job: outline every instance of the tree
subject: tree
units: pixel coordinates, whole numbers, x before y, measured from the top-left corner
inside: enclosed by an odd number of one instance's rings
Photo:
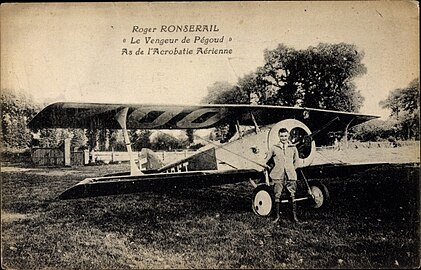
[[[172,150],[179,149],[183,148],[183,142],[171,135],[161,132],[160,133],[159,132],[155,138],[153,139],[151,147],[152,150]]]
[[[54,148],[58,147],[62,145],[65,139],[70,138],[72,138],[73,135],[71,131],[67,129],[53,129],[45,128],[40,130],[39,145],[41,147],[47,147]]]
[[[317,46],[302,50],[296,50],[281,44],[276,49],[264,51],[264,65],[257,68],[256,72],[248,74],[238,80],[237,85],[233,86],[225,82],[218,82],[208,88],[208,95],[204,98],[204,102],[213,103],[267,104],[275,105],[294,106],[350,111],[358,111],[362,104],[363,98],[353,82],[356,77],[366,73],[365,65],[361,63],[364,53],[358,51],[355,45],[342,43],[336,44],[328,44],[322,43]]]
[[[32,139],[31,132],[27,127],[28,122],[34,117],[39,110],[39,105],[33,102],[32,97],[22,92],[9,89],[2,89],[0,97],[1,107],[1,141],[3,145],[8,148],[18,149],[29,148]]]
[[[91,150],[96,149],[97,151],[99,132],[99,130],[95,129],[89,129],[87,130],[88,144],[88,148],[89,148],[91,152]]]
[[[86,149],[87,137],[84,129],[73,129],[71,131],[73,135],[71,141],[71,147],[73,148],[77,148],[81,150],[83,150],[85,147]]]
[[[130,132],[130,136],[132,144],[133,150],[136,151],[141,151],[142,148],[151,148],[151,144],[150,140],[151,132],[150,130],[133,130],[131,131]]]
[[[57,134],[57,130],[53,129],[45,128],[46,129],[41,129],[39,132],[39,146],[42,147],[55,147],[57,146],[56,141]]]
[[[264,66],[258,69],[257,74],[259,78],[260,84],[264,84],[264,88],[258,85],[257,89],[261,89],[265,92],[260,95],[265,99],[263,103],[278,105],[297,106],[348,111],[358,111],[362,104],[363,99],[360,93],[356,89],[353,79],[358,76],[366,73],[366,68],[361,62],[364,54],[358,51],[355,45],[342,43],[338,44],[330,44],[320,43],[317,47],[310,47],[305,50],[296,50],[281,44],[274,50],[265,50],[264,55],[265,62]]]
[[[202,103],[220,104],[229,103],[237,103],[238,98],[237,96],[238,94],[234,86],[229,83],[225,81],[221,82],[216,82],[211,86],[207,88],[208,93],[206,97],[202,100]]]
[[[194,130],[192,129],[187,129],[186,132],[187,139],[187,143],[188,145],[192,145],[194,142]]]
[[[108,129],[100,129],[98,133],[98,146],[100,151],[107,151],[109,147],[109,134],[110,134]]]
[[[126,146],[125,144],[122,130],[116,129],[110,129],[109,138],[109,146],[112,150],[117,151],[127,151]]]
[[[397,128],[401,137],[409,139],[410,138],[419,138],[419,120],[420,106],[419,93],[420,89],[419,84],[419,77],[411,81],[407,87],[402,89],[400,88],[391,91],[386,99],[378,103],[384,108],[391,109],[390,118],[397,120]]]
[[[355,126],[351,128],[351,133],[353,134],[353,138],[360,141],[378,141],[385,140],[392,136],[395,136],[396,130],[395,125],[396,121],[390,119],[385,121],[378,119],[374,119]]]

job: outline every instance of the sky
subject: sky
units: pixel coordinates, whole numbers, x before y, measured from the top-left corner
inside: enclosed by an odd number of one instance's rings
[[[2,4],[1,9],[1,90],[12,89],[30,94],[37,102],[48,103],[60,101],[115,103],[182,104],[197,104],[206,96],[208,87],[218,81],[226,81],[234,85],[243,75],[254,71],[263,64],[263,53],[265,49],[274,49],[281,43],[296,49],[303,49],[323,43],[353,43],[365,54],[363,61],[367,68],[367,73],[355,79],[358,91],[366,98],[360,112],[386,117],[389,112],[381,108],[378,103],[386,98],[390,90],[405,87],[419,75],[419,8],[417,2],[404,1],[342,2],[276,2],[210,2],[110,3]],[[184,26],[203,29],[205,25],[219,31],[205,32],[170,32],[177,26]],[[149,55],[156,47],[160,53],[177,49],[191,50],[191,54],[171,55]],[[232,51],[228,54],[198,54],[198,48]],[[161,45],[150,42],[163,40],[176,42]],[[133,32],[133,26],[148,32]],[[214,43],[204,44],[211,39]],[[189,38],[189,43],[181,41]],[[132,55],[124,54],[124,49]]]

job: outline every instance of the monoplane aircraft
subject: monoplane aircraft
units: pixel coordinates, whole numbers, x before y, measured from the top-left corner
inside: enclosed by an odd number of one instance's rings
[[[318,179],[327,173],[344,174],[353,169],[354,165],[341,163],[312,164],[316,151],[316,142],[324,139],[329,132],[344,131],[346,139],[348,128],[378,117],[371,115],[310,108],[263,105],[164,105],[73,103],[55,103],[46,107],[32,119],[28,126],[34,129],[48,128],[115,129],[122,129],[127,149],[130,155],[130,172],[85,179],[62,193],[58,198],[67,199],[140,192],[163,186],[170,187],[202,187],[248,181],[254,186],[252,198],[252,209],[257,215],[268,216],[272,212],[273,196],[267,171],[264,162],[265,154],[271,145],[278,143],[278,132],[280,128],[287,128],[290,132],[290,141],[295,144],[299,153],[299,163],[298,174],[305,184],[301,195],[296,197],[297,201],[309,201],[314,208],[319,208],[326,204],[329,197],[327,189],[321,182],[307,179]],[[206,129],[223,126],[229,126],[227,137],[219,142],[210,142],[191,156],[156,168],[142,170],[136,162],[132,152],[128,129]]]

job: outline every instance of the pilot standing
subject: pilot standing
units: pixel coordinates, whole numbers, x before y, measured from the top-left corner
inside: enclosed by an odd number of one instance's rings
[[[284,186],[289,192],[291,197],[292,213],[294,222],[298,222],[296,211],[295,195],[297,187],[297,176],[296,169],[298,165],[299,156],[297,148],[289,140],[289,132],[285,127],[278,130],[279,143],[272,146],[266,156],[265,163],[270,172],[269,176],[272,180],[272,183],[275,195],[275,208],[276,216],[273,222],[275,223],[279,221],[280,215],[280,199]],[[272,158],[273,160],[274,166],[272,167],[268,165]]]

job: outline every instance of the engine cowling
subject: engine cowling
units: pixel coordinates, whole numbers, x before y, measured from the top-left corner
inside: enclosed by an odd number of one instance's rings
[[[294,145],[295,143],[299,153],[299,167],[303,167],[307,166],[311,164],[314,158],[316,150],[316,146],[314,141],[310,139],[311,132],[309,128],[305,124],[298,120],[294,119],[285,119],[275,124],[271,129],[268,134],[267,145],[268,149],[273,145],[279,143],[278,131],[282,128],[286,128],[290,133],[290,137],[289,139]]]

